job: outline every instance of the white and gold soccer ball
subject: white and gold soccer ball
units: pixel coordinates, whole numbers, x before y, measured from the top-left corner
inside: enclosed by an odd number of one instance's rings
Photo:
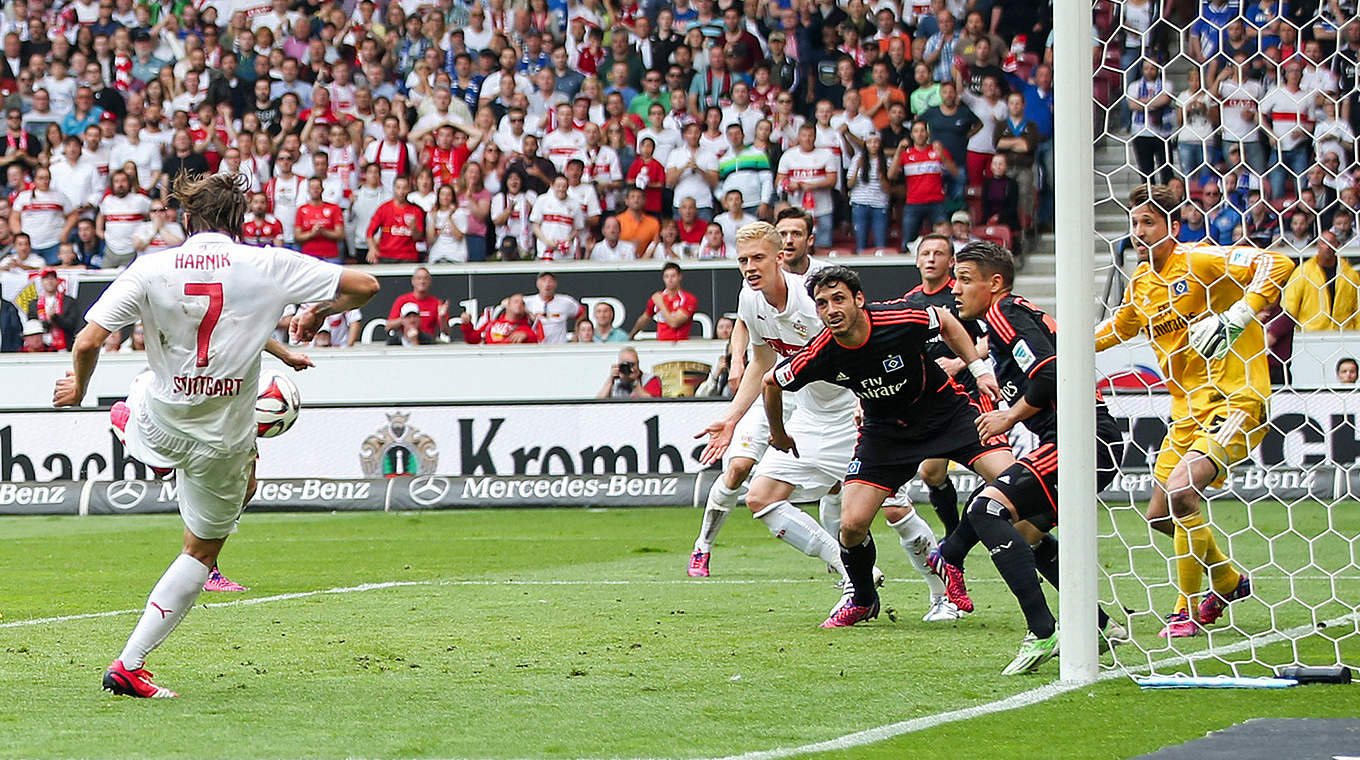
[[[300,391],[292,381],[283,375],[271,370],[262,372],[259,381],[259,391],[255,407],[258,437],[263,438],[277,437],[290,429],[296,421],[301,405]]]

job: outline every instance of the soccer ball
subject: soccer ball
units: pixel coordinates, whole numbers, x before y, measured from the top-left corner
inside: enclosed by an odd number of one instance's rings
[[[267,371],[260,374],[259,392],[255,406],[258,438],[278,437],[291,428],[296,421],[301,405],[300,393],[293,382],[277,372]]]

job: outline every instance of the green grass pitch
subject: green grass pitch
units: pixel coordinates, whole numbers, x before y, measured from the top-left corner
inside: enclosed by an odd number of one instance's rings
[[[184,695],[175,701],[116,698],[99,691],[99,677],[136,621],[132,612],[36,625],[11,625],[28,619],[136,609],[175,553],[181,528],[177,517],[6,518],[0,526],[0,695],[0,757],[257,757],[698,758],[803,746],[870,728],[1002,699],[1057,679],[1057,662],[1031,677],[999,677],[1024,632],[1019,612],[982,552],[969,559],[976,613],[955,624],[922,624],[926,594],[888,528],[876,523],[880,563],[889,575],[881,619],[850,629],[826,631],[816,628],[838,597],[823,566],[773,539],[739,508],[718,540],[711,579],[688,579],[683,572],[701,513],[693,509],[497,511],[384,514],[249,514],[221,558],[225,572],[252,589],[244,595],[204,594],[202,604],[389,582],[411,585],[196,608],[148,664],[162,684]],[[1191,739],[1251,717],[1353,717],[1360,713],[1360,690],[1354,687],[1309,687],[1277,692],[1142,692],[1126,679],[1113,679],[1025,708],[954,723],[816,757],[897,758],[947,747],[946,757],[1125,758]],[[1246,530],[1246,510],[1219,505],[1213,517],[1234,534],[1233,551],[1248,562],[1298,570],[1293,592],[1325,613],[1348,611],[1326,599],[1360,600],[1355,536],[1360,535],[1360,505],[1295,506],[1292,520],[1300,535],[1319,536],[1329,520],[1336,534],[1313,540],[1289,532],[1285,507],[1257,504],[1251,522],[1272,540]],[[1264,631],[1272,613],[1282,628],[1306,621],[1306,607],[1286,603],[1291,580],[1272,566],[1258,578],[1259,602],[1232,611],[1244,629]],[[1166,564],[1151,553],[1106,542],[1101,561],[1112,568],[1127,555],[1148,578],[1165,583]],[[1301,655],[1330,662],[1337,645],[1318,635],[1299,645]],[[1360,641],[1353,622],[1339,649],[1350,662],[1360,661]],[[1131,577],[1115,581],[1124,603],[1149,596]],[[1135,617],[1135,633],[1145,644],[1157,641],[1152,616]],[[1119,517],[1123,534],[1147,536],[1130,509]],[[1256,656],[1289,660],[1289,647],[1277,643]],[[1150,592],[1159,610],[1172,602],[1169,586]],[[1202,636],[1180,647],[1187,652],[1205,646]],[[1226,632],[1214,644],[1241,640]]]

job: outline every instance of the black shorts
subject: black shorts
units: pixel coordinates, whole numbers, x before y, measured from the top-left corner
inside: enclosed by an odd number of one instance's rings
[[[920,464],[927,459],[945,458],[971,468],[979,458],[994,451],[1009,451],[1009,443],[1005,436],[996,436],[984,442],[979,440],[975,421],[983,411],[962,392],[956,395],[938,395],[932,403],[917,405],[922,425],[912,426],[900,421],[869,420],[861,427],[853,458],[848,466],[845,484],[861,483],[892,493],[915,476]]]
[[[1041,530],[1046,531],[1057,525],[1058,510],[1057,485],[1058,462],[1056,441],[1049,440],[1019,459],[991,484],[1003,493],[1014,507],[1019,518],[1030,522]],[[1123,440],[1114,420],[1102,406],[1097,409],[1096,440],[1097,491],[1103,490],[1113,481],[1123,449]]]

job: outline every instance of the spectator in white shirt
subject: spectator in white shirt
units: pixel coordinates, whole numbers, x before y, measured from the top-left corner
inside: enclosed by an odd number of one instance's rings
[[[573,296],[557,293],[557,277],[548,271],[539,274],[536,280],[537,293],[523,297],[530,320],[536,320],[542,330],[543,336],[542,343],[566,343],[571,332],[572,323],[587,317],[587,310]]]
[[[621,228],[617,216],[610,216],[603,222],[603,239],[595,244],[590,255],[590,259],[598,261],[619,261],[632,260],[636,258],[636,252],[634,246],[630,241],[620,241]]]

